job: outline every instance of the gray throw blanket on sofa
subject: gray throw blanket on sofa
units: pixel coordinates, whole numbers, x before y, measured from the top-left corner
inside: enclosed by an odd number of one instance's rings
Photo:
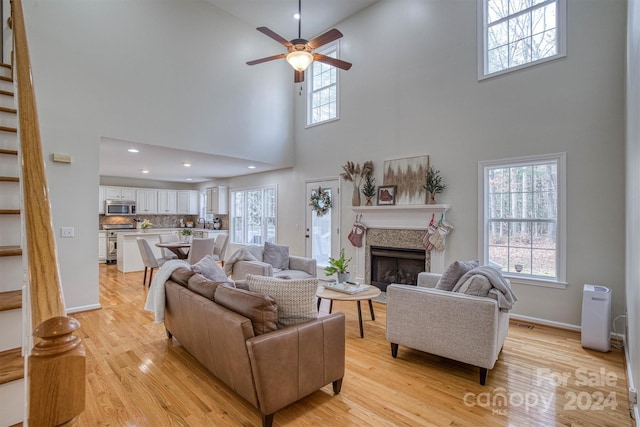
[[[233,269],[233,265],[238,261],[263,261],[257,258],[252,251],[252,246],[247,246],[239,249],[226,260],[224,266],[224,271],[227,276],[230,277],[232,273]],[[258,250],[262,250],[262,248],[258,246],[253,246],[258,248]],[[253,249],[254,251],[257,249]]]
[[[499,308],[503,311],[509,311],[517,300],[517,298],[513,292],[509,281],[503,277],[501,273],[493,267],[487,266],[479,266],[469,271],[462,276],[458,283],[464,283],[466,280],[475,275],[481,275],[487,278],[493,287],[489,292],[489,296],[493,295],[497,300]]]

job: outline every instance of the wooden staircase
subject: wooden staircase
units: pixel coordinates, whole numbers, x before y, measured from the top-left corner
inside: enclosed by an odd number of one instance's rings
[[[24,335],[23,329],[22,294],[24,271],[22,256],[22,243],[20,202],[19,159],[17,136],[17,112],[14,106],[14,89],[11,66],[0,63],[0,272],[0,323],[1,327],[0,332],[0,425],[12,425],[23,421],[25,401],[24,360],[22,346]]]

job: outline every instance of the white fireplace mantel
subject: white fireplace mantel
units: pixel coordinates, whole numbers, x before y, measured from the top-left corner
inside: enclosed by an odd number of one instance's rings
[[[352,208],[353,212],[358,215],[362,215],[361,222],[369,228],[402,229],[422,229],[426,230],[433,215],[436,222],[449,210],[450,205],[444,204],[426,204],[424,205],[396,205],[374,206],[357,206]],[[365,256],[366,234],[361,248],[355,248],[355,258],[356,264],[355,279],[360,282],[365,282]],[[442,273],[444,270],[445,252],[431,251],[431,272]]]
[[[449,210],[450,205],[442,204],[426,204],[424,205],[396,205],[374,206],[358,206],[352,208],[354,214],[362,214],[362,222],[369,227],[386,228],[399,228],[426,229],[431,219],[432,215],[435,215],[435,221],[439,220],[440,216]]]

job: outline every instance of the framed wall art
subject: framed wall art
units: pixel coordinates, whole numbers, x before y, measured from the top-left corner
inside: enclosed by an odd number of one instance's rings
[[[397,188],[396,185],[385,185],[383,186],[379,186],[377,192],[377,205],[394,205],[396,202],[396,192]]]
[[[410,204],[426,204],[427,193],[424,187],[426,175],[429,167],[429,155],[414,157],[384,161],[383,182],[383,186],[394,185],[397,187],[395,197],[395,204],[401,205]]]

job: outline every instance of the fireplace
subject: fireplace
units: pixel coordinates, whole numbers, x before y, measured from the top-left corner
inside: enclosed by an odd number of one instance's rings
[[[367,227],[362,247],[354,248],[354,262],[351,268],[351,276],[353,280],[363,283],[371,284],[371,246],[386,248],[404,248],[421,251],[425,257],[420,271],[440,273],[444,271],[445,251],[425,251],[423,240],[428,223],[432,215],[440,216],[450,209],[448,205],[394,205],[392,206],[368,206],[354,207],[352,212],[362,215],[362,221]]]
[[[385,291],[388,285],[392,283],[415,285],[417,284],[417,277],[419,273],[425,271],[426,254],[424,249],[398,248],[392,247],[370,246],[371,266],[371,284]]]

